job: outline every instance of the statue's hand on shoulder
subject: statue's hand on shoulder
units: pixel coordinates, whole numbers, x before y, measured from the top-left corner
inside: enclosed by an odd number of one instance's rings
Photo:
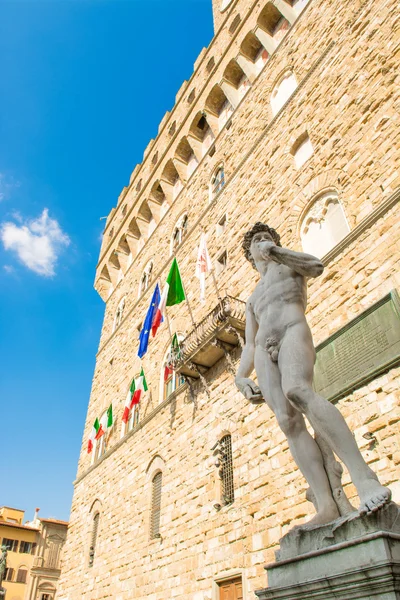
[[[264,403],[264,399],[262,395],[261,391],[258,385],[254,381],[249,378],[237,377],[235,381],[236,386],[246,399],[255,404]]]

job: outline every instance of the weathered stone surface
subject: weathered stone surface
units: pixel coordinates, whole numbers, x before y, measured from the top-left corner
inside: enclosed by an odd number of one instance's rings
[[[195,320],[199,323],[216,304],[217,296],[208,276],[206,304],[198,304],[198,280],[194,277],[197,249],[203,228],[206,232],[209,251],[213,262],[226,248],[229,262],[218,278],[219,291],[246,300],[257,279],[244,283],[249,270],[240,248],[242,234],[250,221],[265,220],[283,232],[283,245],[300,250],[299,227],[302,213],[315,195],[326,188],[337,190],[354,238],[327,258],[324,275],[308,285],[308,317],[316,345],[400,284],[398,265],[400,242],[398,203],[388,202],[400,185],[398,66],[398,12],[395,0],[347,3],[336,0],[311,0],[231,116],[231,127],[222,129],[215,138],[215,154],[204,156],[129,267],[108,297],[81,449],[58,596],[59,600],[211,599],[214,579],[224,573],[242,573],[248,599],[265,584],[264,563],[272,561],[280,538],[294,525],[302,523],[314,510],[305,498],[305,484],[289,454],[287,444],[271,412],[264,406],[249,406],[235,389],[233,375],[224,358],[206,374],[208,391],[196,383],[194,402],[185,387],[174,397],[161,403],[161,365],[170,342],[167,327],[162,326],[142,362],[150,388],[143,400],[139,427],[121,439],[123,407],[131,378],[141,370],[137,352],[138,326],[143,320],[155,281],[167,279],[172,230],[183,212],[189,213],[188,233],[176,253]],[[187,90],[196,89],[196,97],[189,107],[185,93],[166,118],[150,151],[135,172],[128,189],[108,219],[97,273],[109,264],[123,234],[176,150],[197,112],[204,110],[206,99],[238,52],[245,37],[255,26],[265,3],[237,0],[227,9],[225,22],[197,65]],[[394,368],[338,402],[367,462],[372,465],[384,485],[390,485],[395,501],[400,502],[399,368]],[[220,501],[218,475],[211,448],[226,431],[232,434],[235,502],[217,512],[213,506]],[[112,401],[116,422],[108,443],[109,452],[94,466],[85,448],[94,421]],[[147,473],[157,455],[164,461],[160,539],[149,541],[150,482]],[[283,110],[273,119],[270,106],[271,89],[285,68],[292,68],[300,85]],[[296,169],[290,149],[307,129],[315,152],[301,169]],[[171,328],[186,334],[192,327],[186,305],[169,309]],[[102,506],[94,567],[88,567],[93,505]],[[225,167],[225,185],[215,202],[208,201],[211,175],[222,161]],[[154,276],[151,288],[138,298],[141,273],[150,259],[154,260]],[[126,301],[123,322],[112,332],[117,307],[124,296]],[[356,505],[355,490],[344,473],[345,492]],[[232,20],[240,12],[241,22],[233,34],[228,31]],[[216,224],[227,214],[227,229],[219,234]],[[231,357],[236,369],[240,353],[238,349]],[[367,228],[356,228],[371,216]],[[212,57],[216,66],[206,72]]]

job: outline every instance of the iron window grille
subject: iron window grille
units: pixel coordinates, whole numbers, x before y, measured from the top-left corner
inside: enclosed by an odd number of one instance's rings
[[[232,448],[231,435],[227,434],[220,440],[219,449],[219,471],[222,485],[221,494],[222,504],[227,505],[234,503],[234,488],[233,469]]]
[[[214,197],[221,191],[225,184],[225,181],[224,168],[222,167],[218,169],[218,170],[213,178],[212,183],[212,197]]]
[[[161,505],[162,472],[158,472],[153,478],[152,483],[152,495],[151,518],[150,535],[151,539],[160,538],[160,527]]]
[[[93,566],[95,554],[97,537],[98,533],[98,529],[100,516],[99,512],[94,515],[93,521],[93,525],[91,538],[91,542],[89,552],[89,566]]]

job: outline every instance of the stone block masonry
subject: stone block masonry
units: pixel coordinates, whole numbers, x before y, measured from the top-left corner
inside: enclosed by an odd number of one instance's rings
[[[399,17],[397,3],[391,0],[344,3],[337,0],[310,0],[288,31],[215,138],[212,152],[206,152],[165,213],[157,216],[155,229],[150,230],[130,265],[119,261],[123,277],[116,277],[111,262],[129,228],[133,216],[145,232],[140,210],[144,200],[148,200],[168,161],[176,159],[176,149],[184,137],[190,140],[190,126],[196,114],[204,110],[211,90],[222,81],[227,65],[239,55],[244,39],[257,28],[257,19],[267,3],[235,0],[222,15],[215,38],[196,63],[195,72],[160,127],[160,131],[108,219],[96,277],[96,287],[107,302],[79,462],[58,596],[59,600],[145,599],[156,600],[176,599],[217,600],[219,579],[242,575],[244,599],[255,598],[254,590],[265,587],[264,564],[273,560],[278,541],[294,524],[302,522],[314,510],[305,498],[306,485],[292,461],[285,440],[271,412],[264,406],[249,406],[235,389],[232,368],[224,358],[205,374],[207,388],[196,382],[193,398],[185,385],[167,399],[163,398],[162,367],[170,342],[167,326],[163,324],[142,362],[150,388],[141,405],[139,426],[121,438],[123,405],[132,377],[139,373],[138,336],[156,281],[164,283],[170,266],[171,235],[183,212],[188,214],[188,231],[175,252],[196,323],[201,321],[219,300],[208,275],[206,304],[198,303],[198,280],[194,277],[198,245],[202,231],[207,233],[208,250],[214,263],[225,250],[228,263],[218,276],[219,291],[246,300],[257,278],[246,284],[251,268],[241,252],[241,237],[251,223],[263,219],[280,231],[283,245],[301,250],[300,223],[311,202],[323,191],[334,190],[342,205],[350,233],[324,258],[325,270],[321,277],[309,282],[308,318],[317,345],[400,284],[398,265],[400,247],[398,194],[400,188],[398,39]],[[337,402],[368,461],[400,503],[399,366]],[[219,477],[212,448],[226,432],[232,435],[235,502],[216,510],[221,501]],[[107,452],[94,464],[86,449],[92,424],[112,401],[116,423],[107,443]],[[298,87],[274,117],[269,100],[275,84],[287,69],[294,73]],[[151,480],[157,469],[162,469],[160,537],[150,540]],[[193,328],[186,304],[169,309],[170,328],[185,335]],[[306,131],[315,152],[301,168],[296,168],[291,150]],[[219,165],[224,166],[225,184],[212,202],[209,190],[211,177]],[[94,511],[101,513],[93,565],[88,567]],[[140,277],[150,260],[154,260],[150,288],[139,296]],[[117,308],[125,297],[122,321],[113,332]],[[355,490],[344,473],[345,490],[354,503]],[[237,14],[242,20],[232,34],[229,29]],[[227,223],[222,233],[216,226],[225,214]],[[240,349],[232,352],[233,367],[237,366]],[[110,282],[101,277],[105,266],[111,275]],[[193,88],[196,96],[190,104],[186,101]],[[207,72],[212,57],[215,65]]]

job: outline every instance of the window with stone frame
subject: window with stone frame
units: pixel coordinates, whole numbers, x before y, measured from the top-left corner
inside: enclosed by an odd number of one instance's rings
[[[94,452],[93,450],[92,457],[93,455],[92,461],[93,463],[100,459],[107,450],[107,446],[109,439],[110,435],[107,431],[96,440],[95,441]],[[107,413],[107,409],[101,416],[99,420],[100,423],[105,420]]]
[[[243,600],[243,590],[242,577],[240,576],[231,579],[225,580],[218,582],[218,592],[219,590],[218,600]]]
[[[126,425],[125,431],[126,433],[130,431],[136,427],[139,423],[140,417],[140,403],[135,405],[134,405],[130,412],[129,419]]]
[[[175,365],[180,349],[172,348],[172,343],[164,357],[161,377],[162,375],[163,389],[162,400],[166,399],[181,386],[185,383],[185,378],[175,370]],[[177,338],[179,343],[182,341],[183,337],[181,334],[177,334]]]
[[[180,218],[175,227],[171,242],[171,254],[173,254],[182,242],[184,238],[187,233],[188,225],[188,218],[187,213]]]
[[[141,296],[148,288],[151,281],[153,268],[153,261],[150,261],[146,266],[144,270],[141,278],[139,292],[139,296]]]
[[[32,542],[21,541],[20,543],[19,550],[20,553],[24,553],[31,554],[32,552],[32,546],[33,546]]]
[[[14,577],[14,569],[10,567],[7,567],[5,571],[4,580],[5,581],[13,581]]]
[[[220,166],[214,174],[211,180],[211,199],[215,199],[213,198],[221,191],[225,184],[225,178],[224,167]]]
[[[317,197],[305,214],[302,221],[300,229],[300,234],[303,251],[319,258],[323,257],[331,250],[351,231],[341,203],[336,191],[329,191]]]
[[[215,266],[216,268],[216,274],[219,275],[226,269],[227,265],[227,252],[225,249],[225,251],[221,253],[217,259]]]
[[[18,570],[16,580],[17,583],[23,583],[25,584],[27,580],[27,577],[28,571],[26,567],[20,567]]]
[[[272,92],[270,101],[273,115],[276,115],[288,100],[291,96],[297,87],[297,82],[295,77],[292,72],[289,71],[284,74],[275,86]]]
[[[234,503],[234,489],[233,468],[232,445],[231,434],[226,434],[220,440],[218,448],[218,459],[219,463],[218,468],[221,481],[221,505],[227,505]]]
[[[152,491],[151,504],[150,527],[150,539],[161,538],[160,531],[161,503],[162,481],[162,472],[158,471],[154,476],[152,480]]]
[[[41,600],[52,600],[51,597],[51,595],[46,593],[42,593],[41,596]]]
[[[91,535],[90,539],[89,556],[89,567],[93,566],[94,562],[98,533],[100,518],[100,513],[96,512],[93,517]]]
[[[115,314],[112,332],[113,332],[118,328],[122,321],[125,305],[125,297],[123,297],[120,301],[118,305],[117,310]]]
[[[294,162],[297,169],[300,169],[307,160],[313,155],[314,151],[311,141],[307,133],[304,133],[294,144],[290,152],[293,156]]]

